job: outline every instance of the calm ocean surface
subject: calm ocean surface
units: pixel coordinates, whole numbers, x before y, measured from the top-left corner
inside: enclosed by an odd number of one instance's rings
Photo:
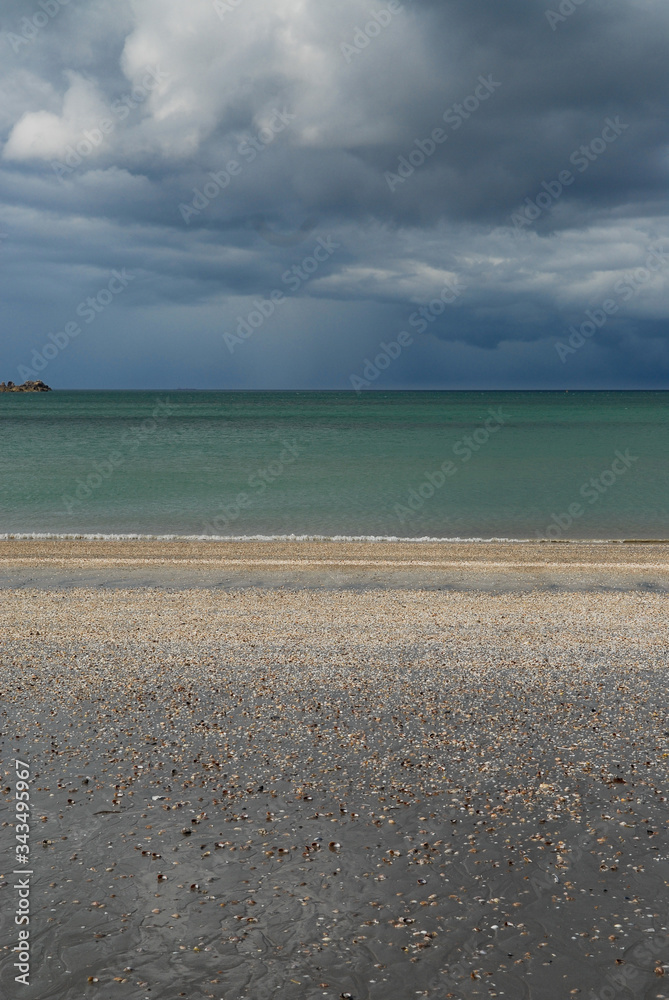
[[[128,534],[238,537],[296,535],[418,538],[669,538],[669,392],[375,392],[358,396],[349,392],[55,392],[47,394],[0,394],[0,534]]]

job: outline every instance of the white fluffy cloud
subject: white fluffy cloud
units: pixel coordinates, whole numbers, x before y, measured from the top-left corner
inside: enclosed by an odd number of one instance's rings
[[[3,152],[6,160],[49,160],[64,155],[66,148],[80,138],[84,129],[89,128],[106,113],[106,107],[95,81],[87,80],[75,72],[68,72],[69,85],[64,95],[60,114],[44,109],[25,112],[11,130]]]
[[[131,0],[132,26],[124,40],[118,63],[129,90],[140,83],[149,68],[159,69],[162,83],[141,109],[140,122],[133,121],[134,151],[120,132],[107,144],[118,158],[159,147],[161,155],[175,159],[196,156],[211,137],[232,142],[246,130],[262,127],[263,121],[278,106],[288,107],[297,117],[291,141],[303,147],[330,149],[352,146],[370,147],[397,140],[398,120],[406,116],[397,69],[399,63],[411,76],[412,88],[428,93],[433,84],[425,58],[421,26],[408,17],[406,7],[386,14],[380,23],[372,15],[386,9],[368,0],[345,0],[332,9],[312,0],[241,0],[235,7],[222,0],[188,0]],[[95,76],[94,70],[86,76],[69,70],[60,113],[38,104],[53,104],[52,94],[32,93],[35,106],[12,125],[3,155],[10,160],[47,159],[58,155],[82,133],[107,114],[119,81]],[[365,49],[353,46],[356,56],[346,58],[341,48],[356,41]],[[377,28],[379,34],[367,38],[365,27]],[[77,21],[78,30],[87,14],[81,9]],[[55,31],[56,23],[44,29]]]

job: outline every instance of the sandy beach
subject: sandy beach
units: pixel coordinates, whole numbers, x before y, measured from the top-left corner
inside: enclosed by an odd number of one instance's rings
[[[0,1000],[669,1000],[669,119],[669,1],[259,0],[4,0],[1,6],[0,349]]]
[[[669,968],[667,818],[669,727],[666,717],[669,549],[661,545],[403,545],[7,542],[0,545],[2,666],[3,859],[1,980],[9,995],[20,995],[11,968],[14,939],[13,785],[15,757],[30,763],[32,997],[339,998],[405,1000],[409,997],[665,997]]]
[[[418,587],[489,590],[514,588],[561,587],[565,589],[635,587],[665,590],[669,585],[669,543],[657,542],[602,543],[552,542],[463,543],[294,541],[240,542],[65,540],[11,540],[0,541],[0,586],[58,586],[71,584],[155,586],[290,586]]]

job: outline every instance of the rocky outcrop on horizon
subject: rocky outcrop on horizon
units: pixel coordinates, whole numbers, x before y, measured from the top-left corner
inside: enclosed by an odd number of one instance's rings
[[[0,382],[0,392],[43,392],[52,391],[50,387],[40,380],[28,381],[19,385],[15,385],[12,381],[6,382]]]

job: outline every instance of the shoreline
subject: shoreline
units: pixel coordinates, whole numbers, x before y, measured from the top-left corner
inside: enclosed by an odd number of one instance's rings
[[[457,537],[356,535],[320,535],[308,534],[212,536],[204,535],[80,532],[65,533],[45,532],[0,532],[0,542],[50,541],[59,542],[71,541],[84,542],[127,542],[224,544],[335,543],[373,545],[377,544],[508,545],[669,545],[669,538],[587,538],[579,539],[561,538]]]

